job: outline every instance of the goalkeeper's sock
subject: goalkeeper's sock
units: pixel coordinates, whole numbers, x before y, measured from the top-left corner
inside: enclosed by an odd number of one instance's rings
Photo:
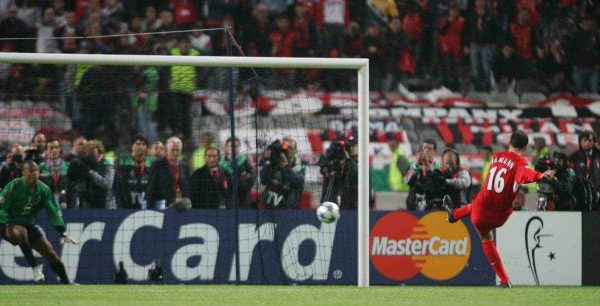
[[[509,281],[509,278],[502,263],[499,255],[496,248],[495,243],[492,239],[488,241],[482,241],[482,244],[484,253],[496,274],[499,278],[502,285]]]
[[[33,254],[33,250],[30,243],[26,245],[20,245],[20,248],[26,259],[32,268],[36,267],[38,264],[36,259]]]
[[[453,214],[454,220],[458,220],[471,215],[471,204],[468,204],[454,209]]]
[[[66,271],[64,265],[61,261],[58,261],[54,263],[50,263],[53,270],[59,277],[61,281],[61,283],[65,284],[69,284],[70,282],[66,273]]]

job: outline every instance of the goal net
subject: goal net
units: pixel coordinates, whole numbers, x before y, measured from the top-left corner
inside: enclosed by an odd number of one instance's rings
[[[217,57],[203,56],[191,46],[188,39],[175,39],[166,47],[165,56],[135,55],[0,53],[3,86],[0,98],[0,142],[6,154],[1,187],[20,174],[20,162],[31,158],[40,164],[42,181],[49,185],[63,213],[68,234],[81,240],[79,245],[59,245],[57,235],[43,212],[39,223],[65,264],[69,277],[81,283],[113,283],[121,265],[129,282],[203,283],[318,284],[357,284],[368,287],[368,126],[368,65],[366,60],[352,59]],[[32,270],[18,248],[5,241],[0,241],[0,283],[28,282],[32,281]],[[341,218],[336,222],[328,224],[318,221],[315,210],[322,201],[336,202],[341,208]],[[47,266],[44,271],[49,282],[54,280],[54,274]],[[349,171],[347,160],[353,160],[355,172]],[[327,176],[337,176],[335,183],[329,185]],[[329,148],[342,147],[338,154]]]

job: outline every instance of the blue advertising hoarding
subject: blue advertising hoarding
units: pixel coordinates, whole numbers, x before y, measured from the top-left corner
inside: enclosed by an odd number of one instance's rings
[[[118,210],[114,211],[94,210],[64,211],[68,234],[82,241],[79,245],[58,245],[58,235],[41,213],[40,223],[65,264],[70,277],[80,283],[113,283],[115,271],[119,262],[123,262],[131,282],[147,282],[149,268],[158,263],[165,271],[164,283],[236,283],[236,267],[235,212],[228,210],[194,210],[183,213],[171,212]],[[239,210],[238,214],[239,258],[239,282],[251,284],[357,284],[357,250],[356,213],[352,211],[343,212],[340,220],[333,224],[322,224],[316,218],[313,211],[295,211]],[[454,230],[440,220],[440,212],[422,215],[408,212],[371,212],[371,284],[493,284],[493,273],[483,255],[479,241],[469,222]],[[0,283],[32,282],[32,273],[18,248],[3,240],[0,244]],[[46,263],[44,270],[48,282],[54,282],[54,274]],[[406,224],[405,228],[397,228],[388,224]]]

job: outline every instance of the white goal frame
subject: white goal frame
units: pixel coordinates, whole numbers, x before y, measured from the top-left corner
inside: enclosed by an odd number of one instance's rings
[[[164,66],[185,65],[201,67],[216,67],[277,68],[304,68],[327,69],[352,69],[357,71],[358,77],[358,144],[359,148],[358,209],[358,287],[369,287],[369,166],[368,162],[369,128],[369,59],[298,58],[291,58],[243,57],[169,56],[147,55],[111,55],[89,54],[60,54],[38,53],[0,53],[0,63],[43,64],[87,64],[132,66],[136,65],[147,66]]]

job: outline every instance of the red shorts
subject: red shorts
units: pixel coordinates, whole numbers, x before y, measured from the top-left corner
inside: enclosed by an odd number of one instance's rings
[[[508,219],[512,213],[512,208],[508,210],[503,212],[499,212],[493,211],[486,209],[483,202],[476,199],[471,205],[471,219],[472,223],[476,229],[480,234],[484,234],[490,231],[503,225]]]

